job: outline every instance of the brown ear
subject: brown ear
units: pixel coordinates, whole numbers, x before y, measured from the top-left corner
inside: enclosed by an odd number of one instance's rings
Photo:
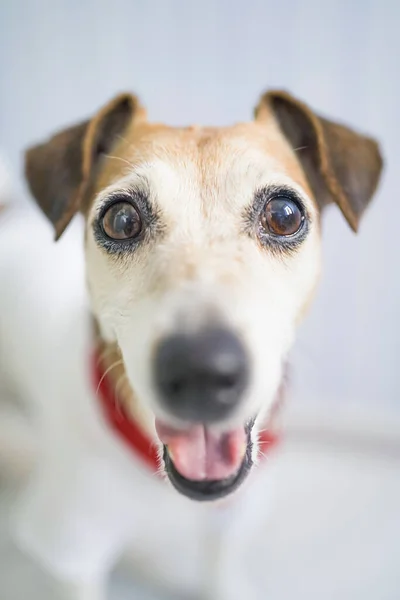
[[[83,207],[94,180],[101,156],[109,150],[118,135],[122,133],[139,107],[138,99],[129,94],[122,94],[110,102],[91,119],[74,126],[57,134],[49,140],[28,150],[25,159],[25,174],[31,191],[40,207],[55,227],[56,239],[60,237],[76,212]]]
[[[267,106],[273,111],[285,136],[291,144],[301,162],[316,199],[321,208],[329,203],[334,202],[338,205],[353,230],[357,231],[361,217],[373,196],[379,180],[383,162],[376,140],[361,135],[342,125],[330,121],[315,114],[310,108],[287,93],[280,91],[272,91],[263,95],[255,112],[256,118],[263,119],[263,109]]]

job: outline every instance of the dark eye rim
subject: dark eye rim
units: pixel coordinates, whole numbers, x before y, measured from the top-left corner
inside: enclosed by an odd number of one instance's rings
[[[251,237],[256,239],[263,249],[269,250],[272,254],[282,258],[288,257],[298,250],[308,236],[313,220],[306,203],[298,191],[289,186],[272,184],[259,188],[255,191],[252,203],[245,210],[244,215],[244,232]],[[268,202],[277,197],[284,197],[294,201],[301,210],[304,217],[302,221],[302,225],[295,233],[285,236],[281,236],[273,233],[263,228],[260,222],[261,214]]]
[[[259,224],[260,228],[264,234],[280,239],[289,240],[299,235],[305,224],[307,217],[306,211],[303,203],[298,196],[294,196],[293,193],[282,191],[281,192],[270,195],[263,205],[259,213]],[[301,216],[301,222],[299,228],[294,232],[290,234],[277,234],[268,227],[264,227],[261,221],[262,216],[267,207],[273,200],[288,200],[294,204],[299,209]]]
[[[97,221],[98,227],[105,238],[114,243],[122,244],[135,242],[140,240],[144,235],[145,221],[142,212],[137,204],[131,196],[124,196],[115,196],[101,208]],[[109,211],[117,204],[128,204],[135,210],[139,217],[141,222],[141,228],[137,235],[125,238],[114,238],[108,235],[104,227],[104,218]]]
[[[157,207],[151,199],[146,183],[140,182],[143,184],[139,187],[135,186],[126,189],[116,190],[110,193],[99,203],[91,225],[94,240],[99,248],[110,256],[112,256],[118,259],[137,251],[143,244],[149,242],[157,236],[163,235],[164,228]],[[142,222],[142,226],[141,233],[132,238],[120,239],[110,238],[104,230],[102,226],[102,220],[107,212],[115,203],[124,202],[130,203],[137,210]]]

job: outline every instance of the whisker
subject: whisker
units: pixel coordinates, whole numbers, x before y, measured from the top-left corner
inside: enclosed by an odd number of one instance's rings
[[[297,152],[308,148],[308,146],[303,146],[293,149],[294,152]]]
[[[113,352],[118,352],[114,346],[107,346],[107,347],[100,352],[99,352],[97,360],[97,364],[101,363],[107,356]]]
[[[118,160],[126,164],[127,165],[132,169],[134,169],[135,168],[133,164],[129,161],[121,157],[116,156],[108,154],[104,154],[105,157],[112,159]]]
[[[126,143],[128,147],[128,148],[132,148],[133,146],[132,142],[125,137],[121,134],[119,134],[115,137],[121,141]]]
[[[101,378],[98,384],[96,391],[96,395],[98,394],[100,387],[104,379],[111,370],[118,366],[123,365],[123,362],[121,358],[113,363],[106,369]]]
[[[129,145],[132,143],[125,137],[121,134],[119,134],[115,137],[118,139],[128,144]]]
[[[262,429],[257,430],[257,433],[259,437],[260,437],[262,433],[269,431],[269,428],[267,427],[265,427]]]

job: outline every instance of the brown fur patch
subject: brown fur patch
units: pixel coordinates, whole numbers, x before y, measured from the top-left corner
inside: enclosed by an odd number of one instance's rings
[[[25,159],[25,174],[31,190],[42,210],[54,225],[57,239],[59,238],[71,220],[74,214],[82,208],[91,189],[99,156],[113,143],[115,137],[125,126],[135,111],[140,109],[136,98],[128,94],[122,94],[105,106],[93,118],[57,134],[47,141],[28,150]]]
[[[42,209],[52,222],[59,237],[77,210],[87,211],[92,196],[94,180],[97,179],[96,189],[100,189],[110,182],[122,168],[118,161],[133,164],[163,155],[172,161],[182,162],[187,157],[196,162],[203,177],[205,197],[209,189],[208,164],[229,158],[225,151],[233,138],[240,139],[275,158],[294,181],[304,186],[306,181],[321,209],[328,202],[336,202],[353,229],[357,230],[361,216],[376,188],[382,167],[382,159],[376,142],[345,127],[320,117],[304,104],[285,92],[274,91],[264,95],[256,110],[257,122],[236,125],[228,128],[212,128],[193,126],[175,129],[159,124],[150,124],[145,119],[145,112],[135,97],[129,94],[120,95],[109,103],[91,119],[57,134],[52,139],[29,150],[26,156],[26,176],[32,192]],[[100,156],[109,152],[115,157],[113,166],[108,159],[100,167],[97,162]],[[203,209],[208,210],[205,202]]]
[[[252,122],[239,124],[224,128],[199,127],[191,128],[173,128],[165,125],[133,121],[130,126],[117,141],[109,155],[106,155],[103,167],[97,179],[95,188],[97,192],[103,189],[118,177],[127,167],[133,169],[143,163],[150,162],[156,158],[165,159],[172,165],[178,167],[184,161],[193,163],[201,175],[201,186],[204,198],[209,198],[215,185],[214,174],[216,169],[209,165],[219,165],[224,161],[228,164],[236,158],[232,153],[233,142],[238,146],[237,152],[240,156],[240,144],[245,148],[252,148],[274,159],[283,171],[296,183],[300,185],[311,194],[311,190],[304,173],[290,145],[281,132],[271,111],[267,123]],[[207,213],[207,202],[202,208]]]
[[[264,119],[268,107],[273,110],[283,131],[295,150],[307,176],[314,194],[321,208],[331,202],[335,202],[354,231],[357,231],[362,214],[372,198],[379,181],[383,163],[378,144],[375,140],[358,133],[345,126],[320,117],[305,104],[285,92],[274,91],[264,95],[256,110],[256,117]]]

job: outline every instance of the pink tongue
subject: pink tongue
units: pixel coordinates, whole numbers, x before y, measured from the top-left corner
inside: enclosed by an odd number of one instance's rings
[[[168,447],[169,455],[177,471],[185,478],[196,481],[207,480],[221,480],[236,474],[243,460],[247,442],[247,435],[243,427],[222,433],[215,432],[202,425],[196,425],[184,430],[174,429],[156,420],[156,429],[161,442]]]

